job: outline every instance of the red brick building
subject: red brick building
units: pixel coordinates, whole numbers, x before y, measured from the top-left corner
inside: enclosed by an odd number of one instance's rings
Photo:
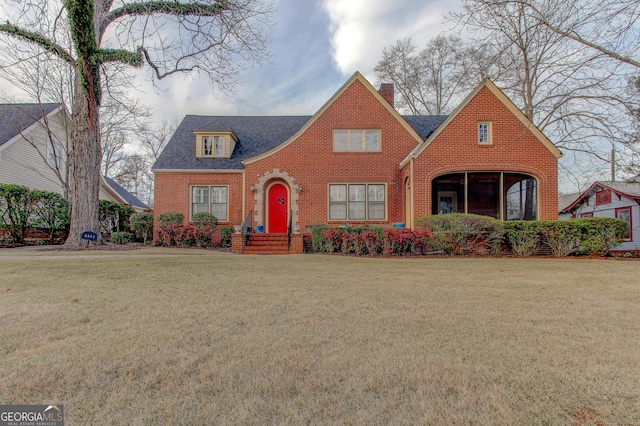
[[[252,227],[266,233],[286,233],[290,221],[294,235],[316,224],[363,224],[390,225],[403,222],[409,228],[417,217],[448,212],[476,213],[503,219],[557,219],[557,160],[562,154],[490,80],[484,80],[450,116],[402,116],[393,108],[393,86],[383,85],[379,93],[357,72],[313,116],[275,117],[186,116],[154,166],[155,180],[155,212],[182,212],[187,219],[200,210],[212,213],[224,224],[240,225],[252,211]]]

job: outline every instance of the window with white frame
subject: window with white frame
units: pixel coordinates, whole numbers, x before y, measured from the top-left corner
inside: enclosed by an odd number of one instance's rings
[[[203,156],[214,157],[225,157],[225,136],[203,136],[201,140],[202,142],[202,149],[201,151]]]
[[[478,122],[478,144],[484,145],[491,144],[492,142],[491,122]]]
[[[632,207],[624,207],[622,208],[617,208],[615,211],[615,218],[623,220],[627,223],[627,231],[624,240],[627,241],[632,241]]]
[[[213,214],[219,221],[224,222],[228,220],[228,186],[192,186],[191,201],[191,212],[192,218],[195,213],[203,212]]]
[[[62,167],[63,159],[63,147],[61,142],[56,139],[49,139],[47,146],[47,162],[49,166],[56,169],[60,169]]]
[[[202,142],[203,146],[202,152],[204,156],[212,156],[213,154],[213,137],[211,136],[206,136],[202,138]]]
[[[214,156],[218,157],[222,157],[225,156],[225,137],[223,136],[215,136],[213,137],[214,141]]]
[[[386,212],[386,188],[384,184],[356,183],[358,184],[329,184],[329,220],[384,220]]]
[[[333,152],[379,152],[381,149],[380,129],[337,129],[333,131]]]

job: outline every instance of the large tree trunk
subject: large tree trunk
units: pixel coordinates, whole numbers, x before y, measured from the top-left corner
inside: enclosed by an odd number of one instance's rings
[[[73,111],[72,115],[74,132],[72,136],[73,152],[71,188],[71,221],[69,235],[65,243],[66,246],[83,246],[81,236],[84,231],[91,231],[99,234],[100,230],[98,216],[99,201],[101,149],[100,140],[99,107],[95,97],[83,91],[81,84],[77,84],[73,102]]]

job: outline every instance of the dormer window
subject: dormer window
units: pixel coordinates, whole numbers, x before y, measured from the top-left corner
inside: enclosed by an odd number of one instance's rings
[[[199,157],[224,158],[229,158],[233,152],[237,139],[235,135],[231,132],[220,132],[194,131],[196,138],[196,156]]]

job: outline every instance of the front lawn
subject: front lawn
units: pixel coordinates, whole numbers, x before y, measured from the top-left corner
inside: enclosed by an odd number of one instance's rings
[[[142,255],[137,251],[90,256],[59,253],[18,259],[0,255],[0,404],[64,404],[67,424],[417,424],[615,424],[637,424],[640,417],[640,291],[638,262],[594,259],[368,258],[316,255],[272,256],[242,256],[185,249],[182,256]]]

